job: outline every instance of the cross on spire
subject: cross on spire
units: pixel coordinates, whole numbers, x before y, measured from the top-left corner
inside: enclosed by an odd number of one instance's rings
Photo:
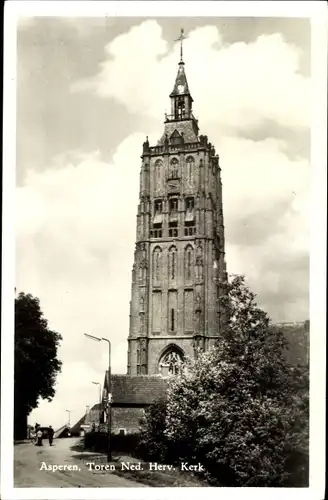
[[[181,30],[180,37],[175,40],[175,42],[180,41],[180,62],[183,63],[183,40],[187,38],[189,38],[188,37],[184,35],[184,29],[182,28]]]

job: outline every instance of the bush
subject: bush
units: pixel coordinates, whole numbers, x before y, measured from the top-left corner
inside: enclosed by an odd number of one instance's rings
[[[124,435],[116,434],[111,434],[111,446],[113,452],[135,454],[136,450],[139,440],[139,434],[128,434]],[[108,436],[106,432],[97,432],[89,432],[85,434],[84,441],[84,445],[86,449],[90,449],[102,453],[106,453],[108,448]]]
[[[171,443],[165,433],[166,423],[166,416],[167,410],[166,401],[162,400],[159,400],[146,409],[144,418],[141,422],[141,431],[139,441],[136,450],[136,455],[146,461],[155,461],[165,463],[171,463],[174,459],[174,454],[170,446]]]
[[[121,435],[119,434],[115,434],[111,436],[111,442],[113,451],[135,455],[136,451],[139,441],[140,436],[136,433],[130,434]]]
[[[86,449],[95,450],[93,451],[104,452],[104,454],[107,450],[107,433],[101,432],[94,432],[90,431],[92,432],[87,432],[84,437],[84,445]]]

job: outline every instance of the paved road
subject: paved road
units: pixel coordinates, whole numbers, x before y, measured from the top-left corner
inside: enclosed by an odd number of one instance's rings
[[[80,438],[62,438],[54,441],[54,445],[51,448],[46,440],[43,447],[38,447],[30,443],[24,443],[15,445],[14,450],[14,486],[17,487],[88,487],[92,488],[101,487],[141,487],[141,484],[117,475],[110,471],[103,471],[89,470],[90,466],[85,465],[89,462],[101,463],[106,464],[105,457],[96,453],[86,452],[79,446]],[[74,468],[79,470],[59,470],[43,470],[51,465],[64,466],[75,466]]]

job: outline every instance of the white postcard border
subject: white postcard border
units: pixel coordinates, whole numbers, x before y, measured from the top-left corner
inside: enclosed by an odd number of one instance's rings
[[[187,497],[199,495],[199,488],[105,488],[13,488],[13,387],[14,347],[15,247],[15,207],[16,67],[16,25],[18,16],[56,16],[95,17],[99,16],[178,17],[252,16],[257,17],[310,17],[312,25],[312,99],[311,161],[313,170],[311,216],[310,301],[311,346],[310,351],[311,376],[310,387],[311,414],[310,423],[310,489],[261,488],[206,488],[206,497],[215,498],[219,495],[223,498],[278,498],[323,498],[325,466],[324,448],[325,400],[325,334],[326,304],[325,300],[326,280],[326,184],[327,152],[326,147],[327,125],[327,72],[326,68],[327,54],[327,8],[325,2],[250,2],[246,1],[210,2],[171,1],[115,2],[96,2],[52,1],[42,2],[16,1],[5,4],[4,48],[4,90],[3,215],[3,230],[2,333],[2,343],[1,468],[1,484],[2,496],[5,500],[18,499],[68,498],[81,499],[144,499],[148,498],[165,499],[172,496]]]

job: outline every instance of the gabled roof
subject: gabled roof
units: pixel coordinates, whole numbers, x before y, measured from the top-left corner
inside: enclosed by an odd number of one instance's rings
[[[54,433],[54,437],[55,439],[60,437],[65,430],[67,429],[69,432],[70,428],[69,429],[68,425],[64,424],[66,425],[64,425],[56,431]]]
[[[130,404],[137,405],[147,405],[152,404],[156,399],[165,398],[167,389],[168,379],[163,377],[160,375],[139,375],[135,376],[125,375],[112,375],[111,380],[112,386],[111,390],[113,401],[113,405],[118,405],[122,404],[126,405]],[[107,388],[107,374],[106,374],[104,386]]]
[[[190,93],[186,76],[184,68],[184,64],[185,63],[181,62],[179,64],[178,71],[173,90],[170,95],[170,97],[172,97],[180,95],[190,95]]]
[[[73,433],[78,432],[80,431],[81,425],[83,425],[85,421],[86,415],[85,413],[71,428],[71,432]]]
[[[171,139],[174,138],[180,138],[181,136],[179,132],[178,132],[176,128],[173,133],[172,133],[170,137]]]
[[[102,408],[102,406],[98,403],[97,403],[89,410],[88,415],[86,412],[71,428],[71,432],[79,431],[81,426],[81,425],[85,424],[86,418],[90,413],[97,411],[99,411],[99,406],[101,410]]]

